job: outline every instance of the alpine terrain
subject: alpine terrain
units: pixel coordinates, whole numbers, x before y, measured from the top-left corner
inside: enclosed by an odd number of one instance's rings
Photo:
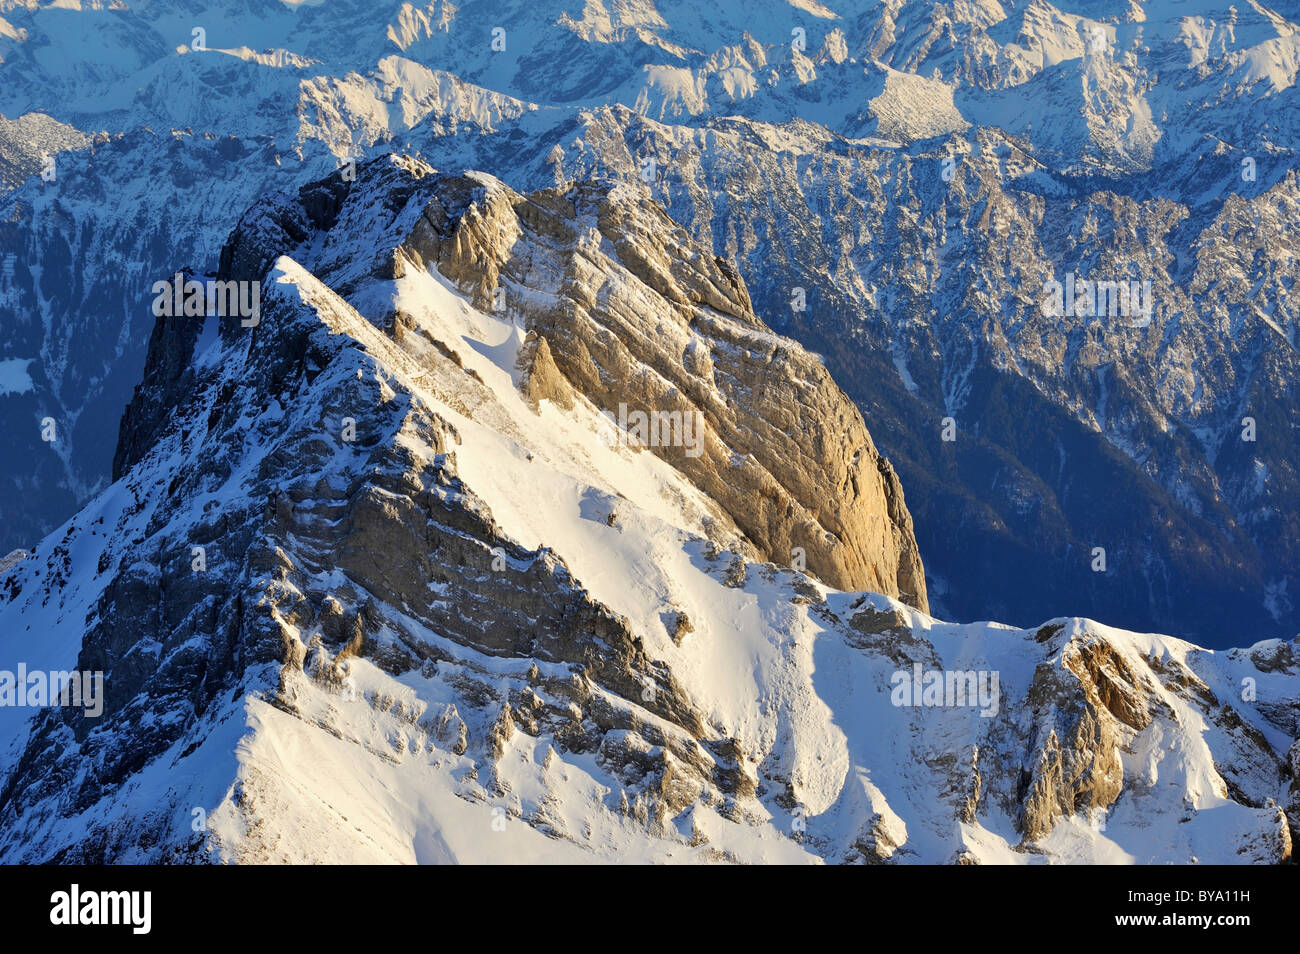
[[[30,548],[110,482],[118,418],[145,368],[152,283],[180,268],[212,273],[224,238],[250,203],[378,153],[409,152],[445,169],[485,169],[521,192],[597,180],[643,190],[699,243],[735,263],[760,318],[818,354],[866,418],[909,492],[932,604],[951,618],[1033,622],[1066,611],[1225,648],[1300,631],[1300,493],[1296,327],[1300,32],[1293,10],[1270,0],[883,0],[869,4],[776,0],[698,4],[684,0],[484,0],[277,2],[0,0],[0,319],[7,332],[0,344],[0,553]]]
[[[256,201],[221,245],[214,282],[258,287],[257,315],[220,315],[182,282],[172,315],[165,281],[143,373],[120,425],[111,483],[0,576],[0,671],[102,673],[102,695],[91,705],[0,706],[0,862],[233,862],[666,861],[919,863],[1286,862],[1300,823],[1300,653],[1292,640],[1215,653],[1180,640],[1063,616],[1027,628],[934,619],[904,488],[852,402],[813,355],[757,317],[746,280],[637,187],[572,182],[524,193],[481,171],[441,172],[417,158],[394,153]]]
[[[1293,864],[1300,804],[1300,12],[1275,0],[0,0],[0,863],[341,862]]]

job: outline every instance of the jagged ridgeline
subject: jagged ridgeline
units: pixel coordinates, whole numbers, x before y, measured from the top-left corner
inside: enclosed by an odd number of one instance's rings
[[[756,318],[742,279],[634,189],[581,183],[521,196],[486,174],[441,175],[417,159],[392,155],[256,204],[228,237],[214,281],[231,293],[257,282],[257,319],[164,315],[154,326],[144,378],[123,418],[111,486],[0,577],[0,669],[103,673],[102,711],[0,709],[0,860],[209,861],[688,860],[771,861],[1284,860],[1296,817],[1296,649],[1278,640],[1218,656],[1167,636],[1140,636],[1073,619],[1023,631],[995,624],[949,625],[928,617],[924,576],[901,486],[858,413],[815,358]]]

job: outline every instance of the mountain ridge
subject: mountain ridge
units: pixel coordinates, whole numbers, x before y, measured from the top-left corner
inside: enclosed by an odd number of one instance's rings
[[[710,315],[722,268],[705,248],[636,223],[663,214],[636,193],[579,186],[524,198],[486,175],[442,176],[417,159],[392,156],[256,204],[224,245],[220,279],[263,281],[262,320],[159,318],[147,376],[123,421],[118,480],[0,579],[0,664],[105,671],[103,722],[57,707],[32,716],[0,706],[0,856],[8,861],[668,861],[797,862],[1286,861],[1300,810],[1296,778],[1296,644],[1274,640],[1219,655],[1169,637],[1121,632],[1084,619],[1057,619],[1033,628],[944,623],[887,595],[845,592],[771,561],[670,453],[606,438],[610,422],[574,375],[533,386],[542,353],[557,372],[587,345],[557,332],[555,305],[529,267],[554,281],[557,245],[589,270],[572,303],[636,299],[649,342],[675,355],[669,321]],[[900,697],[907,675],[968,672],[997,696],[956,704]],[[621,234],[647,243],[637,257],[666,267],[626,269]],[[757,374],[812,376],[815,363],[790,359]],[[758,395],[717,376],[739,415]],[[558,225],[595,222],[601,241]],[[706,349],[723,365],[729,345],[719,338]],[[620,384],[631,401],[641,385],[629,374]],[[840,413],[862,421],[841,393]]]

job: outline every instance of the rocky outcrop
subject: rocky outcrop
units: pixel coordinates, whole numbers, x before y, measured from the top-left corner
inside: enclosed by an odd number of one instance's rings
[[[633,190],[581,185],[521,196],[487,176],[441,176],[417,160],[400,158],[360,166],[355,183],[339,175],[301,189],[297,203],[273,197],[248,212],[223,252],[223,275],[247,279],[261,275],[275,257],[360,227],[368,196],[380,190],[393,214],[361,275],[354,262],[331,255],[329,239],[313,268],[345,295],[362,275],[397,278],[407,269],[435,268],[483,310],[512,316],[531,339],[521,355],[524,388],[532,399],[568,403],[576,393],[611,418],[627,415],[697,416],[702,426],[692,441],[654,442],[648,449],[671,463],[728,513],[763,559],[804,568],[833,586],[888,593],[922,609],[928,608],[924,572],[900,483],[888,461],[877,451],[860,414],[817,360],[796,343],[772,333],[755,315],[743,282],[732,265],[699,247],[658,206]]]
[[[774,335],[755,317],[744,283],[732,266],[695,245],[657,206],[629,190],[582,186],[521,196],[503,187],[462,180],[435,190],[452,192],[454,199],[434,198],[395,254],[418,267],[435,266],[481,307],[515,314],[534,340],[525,368],[530,394],[567,400],[557,378],[613,418],[622,408],[647,414],[700,415],[699,449],[676,446],[652,447],[722,506],[751,539],[762,558],[789,565],[792,558],[833,586],[887,592],[923,609],[927,607],[924,574],[899,481],[872,442],[860,415],[814,357],[790,340]]]

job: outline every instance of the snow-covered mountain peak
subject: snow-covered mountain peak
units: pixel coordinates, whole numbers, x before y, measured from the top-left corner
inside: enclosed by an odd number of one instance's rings
[[[445,175],[400,155],[365,164],[254,205],[226,241],[216,282],[259,282],[258,315],[161,317],[144,380],[123,422],[115,482],[0,579],[0,666],[103,671],[104,711],[0,709],[0,854],[7,860],[473,861],[495,860],[962,861],[1281,860],[1289,855],[1287,750],[1295,734],[1296,650],[1279,640],[1229,654],[1210,654],[1179,640],[1064,619],[1026,630],[995,624],[949,625],[889,595],[840,591],[822,581],[892,569],[905,584],[909,521],[891,469],[877,455],[856,411],[807,353],[762,326],[732,268],[677,232],[640,189],[581,184],[523,195],[482,174]],[[679,446],[635,446],[630,410],[692,410],[704,418]],[[802,556],[781,550],[801,533]]]

